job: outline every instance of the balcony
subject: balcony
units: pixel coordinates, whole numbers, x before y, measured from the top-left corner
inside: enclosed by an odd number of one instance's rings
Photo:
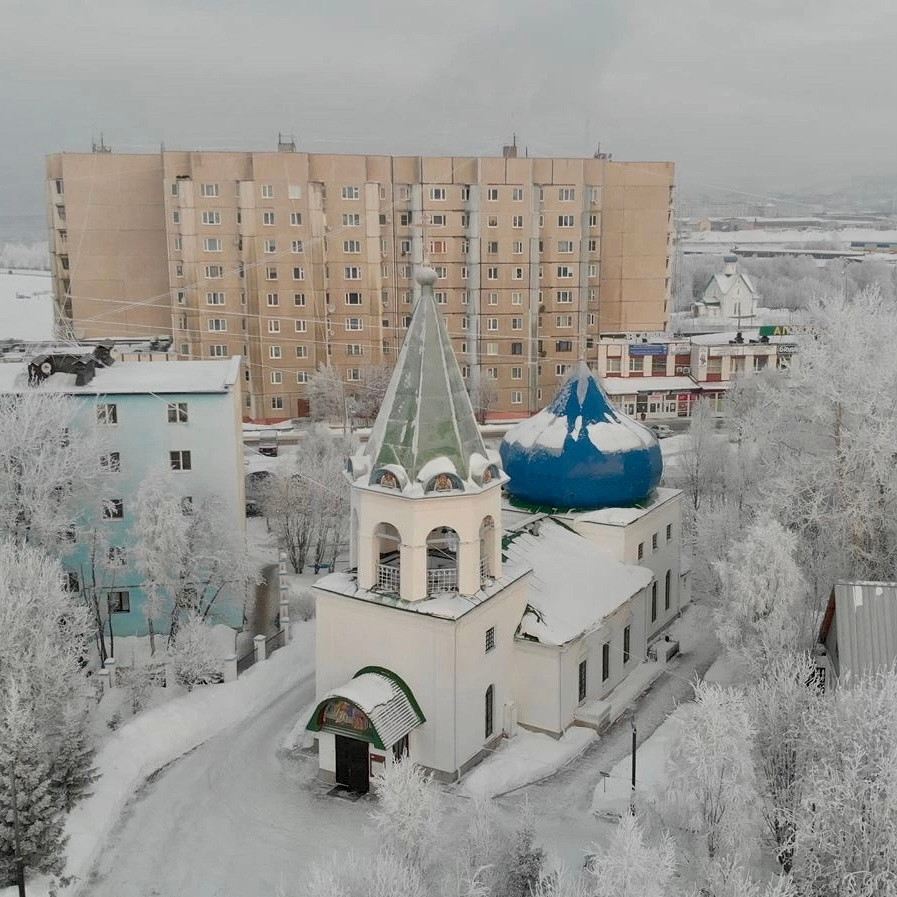
[[[428,568],[427,575],[427,597],[436,595],[457,592],[458,588],[457,575],[457,569],[454,567]]]

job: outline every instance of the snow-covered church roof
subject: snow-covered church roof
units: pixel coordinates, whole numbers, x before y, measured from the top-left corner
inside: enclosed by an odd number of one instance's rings
[[[433,287],[437,274],[432,268],[424,267],[416,273],[421,290],[399,357],[369,439],[364,449],[350,460],[350,474],[358,485],[387,486],[407,494],[423,493],[438,479],[437,490],[474,488],[503,481],[499,455],[485,447],[447,330],[435,302]]]
[[[663,467],[659,444],[649,429],[613,408],[597,377],[581,361],[548,407],[508,431],[501,445],[501,456],[510,481],[507,491],[516,499],[542,507],[562,509],[588,509],[633,504],[645,498],[659,483]]]

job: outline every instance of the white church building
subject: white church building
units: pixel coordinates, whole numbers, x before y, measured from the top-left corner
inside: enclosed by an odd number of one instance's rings
[[[706,285],[700,300],[693,304],[693,317],[703,318],[721,319],[732,323],[740,328],[753,326],[757,322],[758,316],[759,295],[752,281],[748,275],[738,271],[736,255],[726,255],[724,259],[724,273],[713,275]]]
[[[364,792],[381,765],[405,754],[446,781],[458,779],[519,725],[558,736],[573,723],[599,727],[609,722],[606,698],[646,656],[648,645],[678,614],[687,594],[679,564],[680,492],[657,487],[662,469],[659,447],[650,431],[616,411],[584,364],[564,385],[551,406],[507,434],[500,453],[485,448],[433,291],[436,273],[427,267],[417,274],[422,288],[391,383],[368,442],[348,463],[351,493],[350,570],[327,575],[316,583],[317,705],[306,727],[316,734],[321,775],[350,789]]]

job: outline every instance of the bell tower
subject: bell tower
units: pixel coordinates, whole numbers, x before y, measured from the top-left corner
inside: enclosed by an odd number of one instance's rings
[[[498,453],[485,447],[445,325],[436,305],[433,290],[437,275],[431,267],[422,267],[415,275],[421,290],[389,387],[366,446],[348,461],[351,484],[351,549],[359,587],[411,602],[456,595],[470,596],[501,573],[501,485],[507,481]]]

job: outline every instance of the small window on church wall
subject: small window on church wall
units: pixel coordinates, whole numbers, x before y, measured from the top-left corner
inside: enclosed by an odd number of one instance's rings
[[[375,484],[384,487],[384,488],[397,489],[399,484],[397,478],[392,472],[384,470],[378,473],[375,480]]]
[[[643,559],[644,555],[644,543],[639,543],[638,546],[637,556],[639,560]]]
[[[425,490],[427,492],[441,492],[462,489],[461,481],[454,475],[446,473],[441,473],[433,477],[428,483]]]
[[[579,663],[578,676],[578,701],[581,702],[585,700],[587,692],[587,660],[584,660]]]
[[[485,738],[492,737],[494,726],[494,686],[490,685],[486,690],[485,697]]]
[[[489,465],[484,471],[482,477],[482,484],[485,485],[489,483],[494,479],[498,478],[499,472],[496,465]]]
[[[490,627],[486,630],[485,639],[485,652],[489,652],[495,648],[495,627]]]

